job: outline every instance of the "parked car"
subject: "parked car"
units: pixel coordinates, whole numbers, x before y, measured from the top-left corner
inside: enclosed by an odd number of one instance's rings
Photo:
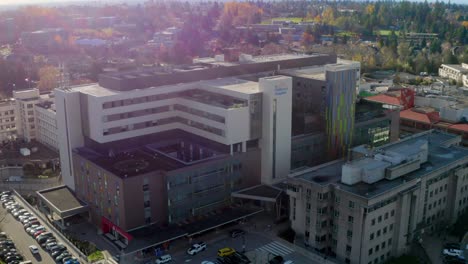
[[[22,209],[15,211],[13,214],[14,217],[17,218],[27,212],[27,210],[25,209]]]
[[[167,263],[171,261],[172,261],[172,259],[171,255],[167,254],[168,255],[164,255],[157,258],[155,262],[156,264],[160,264]]]
[[[34,238],[36,238],[43,233],[47,231],[44,230],[38,230],[40,231],[36,231],[33,235]]]
[[[34,216],[29,216],[31,217],[25,218],[19,221],[23,224],[23,225],[28,222],[31,221],[37,220],[38,219]]]
[[[18,216],[18,220],[22,223],[24,219],[25,220],[29,218],[34,216],[30,213],[28,212],[25,213]]]
[[[443,249],[442,254],[445,255],[449,256],[453,256],[457,257],[463,254],[463,252],[461,250],[457,249]]]
[[[41,226],[37,224],[33,224],[31,225],[30,226],[26,228],[26,231],[29,235],[33,229],[34,230],[39,227]]]
[[[187,254],[192,255],[194,255],[200,252],[205,250],[207,246],[206,247],[206,243],[202,242],[198,242],[200,243],[193,244],[187,251]]]
[[[62,250],[58,250],[52,249],[51,254],[52,258],[55,258],[62,254],[64,251]]]
[[[24,224],[24,228],[27,232],[27,228],[31,227],[32,226],[39,226],[40,224],[41,223],[37,220],[31,220],[33,221],[29,221],[25,223]]]
[[[30,244],[29,249],[33,255],[35,254],[39,254],[39,250],[37,246],[33,245],[31,245]]]
[[[53,246],[56,246],[57,244],[56,238],[55,237],[51,237],[49,238],[44,242],[40,245],[45,248],[46,248],[47,244],[54,243],[56,244],[54,245]],[[49,246],[51,247],[51,246],[53,245]]]
[[[231,255],[235,253],[236,252],[233,248],[225,247],[227,248],[222,248],[218,250],[218,256],[223,257]]]
[[[67,251],[64,252],[60,255],[55,258],[55,261],[60,263],[60,261],[61,263],[63,259],[67,257],[71,257],[71,254]]]
[[[74,258],[71,256],[67,257],[66,257],[62,259],[62,263],[66,263],[69,259],[70,260]]]
[[[36,232],[41,230],[45,231],[45,227],[43,226],[39,226],[37,227],[36,227],[32,229],[28,232],[30,235],[34,235]]]
[[[235,229],[230,231],[230,235],[232,238],[236,238],[237,237],[245,234],[246,232],[244,230],[240,229]]]
[[[51,248],[57,245],[57,242],[48,242],[50,243],[46,243],[45,246],[44,246],[47,251],[50,251]]]

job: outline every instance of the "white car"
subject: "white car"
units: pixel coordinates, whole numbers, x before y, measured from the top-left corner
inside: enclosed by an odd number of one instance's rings
[[[34,235],[36,232],[41,231],[45,231],[45,227],[44,226],[41,226],[37,227],[33,229],[32,229],[28,232],[30,235]]]
[[[28,233],[32,232],[30,231],[36,228],[40,226],[38,225],[31,225],[30,227],[26,228],[26,232]]]
[[[194,255],[206,249],[206,243],[202,242],[198,242],[200,243],[193,244],[187,251],[187,254],[192,255]]]
[[[37,246],[34,245],[30,245],[29,248],[32,254],[39,254],[39,250]]]
[[[444,256],[445,255],[451,256],[458,257],[462,255],[462,251],[458,249],[444,249],[443,252]]]
[[[21,222],[25,219],[27,219],[31,217],[33,217],[33,215],[31,213],[27,212],[23,214],[18,217],[19,221]]]
[[[160,257],[156,259],[155,263],[158,264],[168,263],[168,262],[172,261],[172,259],[171,255],[167,254],[167,255],[160,256]]]

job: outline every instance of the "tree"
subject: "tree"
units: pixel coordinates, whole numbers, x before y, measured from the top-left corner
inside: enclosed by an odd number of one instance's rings
[[[333,25],[334,21],[335,23],[335,18],[334,11],[332,7],[328,7],[323,11],[322,18],[322,22],[325,24]]]
[[[40,68],[38,73],[39,77],[39,79],[38,88],[43,91],[49,91],[53,89],[58,87],[59,84],[60,72],[58,68],[51,66],[47,66]]]

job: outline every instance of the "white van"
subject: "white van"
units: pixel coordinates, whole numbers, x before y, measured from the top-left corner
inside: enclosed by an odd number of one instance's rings
[[[167,255],[160,256],[160,257],[156,259],[155,263],[158,264],[168,263],[168,262],[172,261],[172,259],[171,255],[167,254]]]

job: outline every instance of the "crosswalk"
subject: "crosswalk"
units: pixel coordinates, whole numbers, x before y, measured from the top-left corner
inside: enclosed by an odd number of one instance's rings
[[[266,251],[271,253],[274,255],[286,256],[287,255],[294,252],[294,250],[284,245],[279,242],[275,241],[272,242],[267,244],[261,247],[256,249],[258,251]]]

